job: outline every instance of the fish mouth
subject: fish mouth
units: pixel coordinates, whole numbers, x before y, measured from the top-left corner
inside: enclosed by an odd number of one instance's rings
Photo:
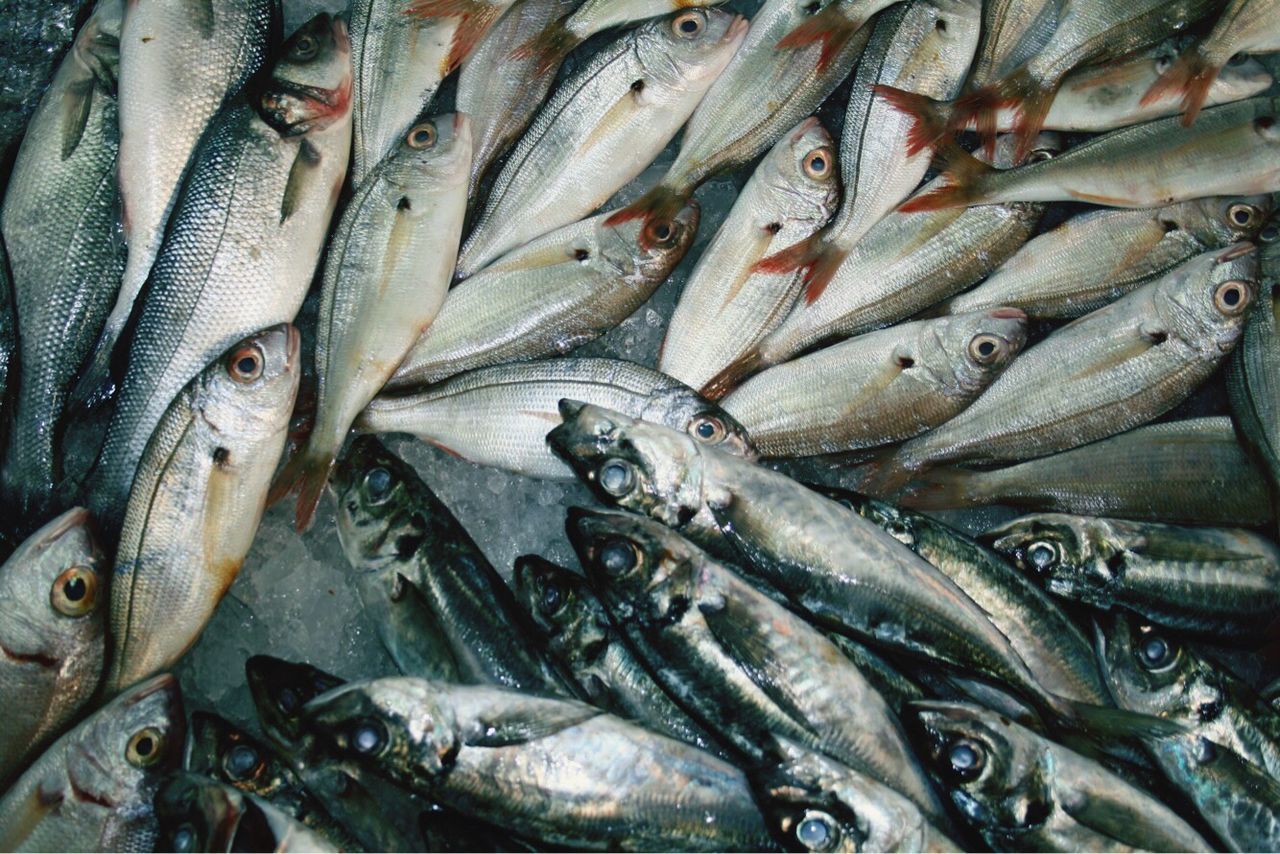
[[[728,27],[724,36],[721,40],[721,44],[743,40],[750,28],[750,23],[748,19],[741,15],[735,15],[735,17]]]

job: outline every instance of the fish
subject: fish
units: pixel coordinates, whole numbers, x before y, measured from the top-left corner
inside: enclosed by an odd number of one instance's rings
[[[339,850],[329,839],[309,828],[269,802],[229,785],[187,771],[176,774],[164,783],[156,795],[156,812],[160,826],[157,850],[186,851],[224,851],[335,852]]]
[[[845,188],[840,209],[828,225],[804,241],[759,261],[755,269],[767,272],[803,271],[807,303],[817,299],[845,264],[852,248],[886,215],[915,190],[929,169],[931,155],[923,150],[910,153],[905,143],[913,121],[897,106],[903,95],[949,98],[958,93],[977,47],[982,12],[980,0],[922,0],[896,6],[877,17],[875,28],[854,77],[853,88],[845,114],[840,153],[840,174]]]
[[[937,429],[908,441],[886,455],[880,480],[886,490],[906,482],[915,472],[946,462],[991,463],[1019,461],[1060,452],[1107,437],[1155,419],[1183,400],[1212,374],[1237,344],[1258,286],[1258,254],[1250,243],[1242,243],[1197,255],[1162,277],[1056,331],[1020,355],[970,407]]]
[[[737,756],[723,746],[723,736],[715,736],[680,707],[652,677],[612,624],[605,608],[582,575],[532,554],[517,558],[513,571],[513,587],[518,601],[545,636],[548,652],[569,672],[591,703],[624,719],[634,721],[651,730],[685,742],[732,761]]]
[[[472,370],[416,393],[402,396],[388,395],[377,397],[356,421],[356,430],[367,433],[407,432],[452,454],[469,461],[535,477],[572,481],[572,471],[545,446],[546,432],[559,423],[558,401],[567,397],[590,400],[686,431],[700,443],[726,447],[743,456],[755,453],[743,428],[718,406],[703,399],[691,389],[655,371],[626,361],[606,359],[564,358],[494,366]]]
[[[816,628],[739,577],[737,568],[723,564],[657,521],[629,513],[570,508],[566,528],[583,566],[616,626],[666,691],[711,729],[725,733],[746,756],[757,761],[768,756],[776,735],[806,745],[862,772],[909,798],[931,821],[947,823],[946,814],[911,751],[895,713],[850,660]]]
[[[1007,74],[1044,48],[1052,37],[1060,19],[1062,0],[989,0],[983,4],[982,30],[972,66],[964,85],[964,92],[975,91]]]
[[[721,401],[725,410],[744,426],[761,455],[770,457],[815,455],[875,447],[905,440],[941,425],[965,409],[1017,358],[1027,339],[1026,315],[1020,310],[999,308],[943,318],[909,322],[859,336],[776,366],[752,377]]]
[[[1152,208],[1209,196],[1265,194],[1280,183],[1276,152],[1280,148],[1279,103],[1275,98],[1256,97],[1208,109],[1194,128],[1183,128],[1177,115],[1123,128],[1096,137],[1052,159],[1000,172],[955,148],[949,149],[945,184],[927,194],[915,195],[898,209],[907,212],[1015,201],[1072,201],[1124,208]]]
[[[1147,90],[1142,99],[1144,104],[1178,96],[1184,113],[1182,123],[1186,126],[1193,124],[1203,106],[1212,103],[1212,89],[1223,75],[1230,72],[1230,61],[1244,53],[1266,53],[1280,51],[1280,5],[1272,0],[1230,0],[1220,14],[1212,30],[1205,36],[1186,48]]]
[[[944,306],[947,313],[1005,306],[1019,307],[1036,319],[1072,319],[1102,307],[1201,253],[1256,238],[1271,208],[1269,196],[1203,198],[1159,208],[1131,210],[1101,209],[1087,211],[1032,239],[1001,265],[979,287],[954,297]]]
[[[215,119],[197,151],[142,303],[123,381],[99,461],[86,490],[89,508],[108,531],[119,526],[136,469],[150,436],[176,394],[212,360],[246,335],[294,319],[313,276],[345,173],[350,145],[351,76],[348,39],[343,21],[321,14],[303,26],[281,49],[260,87],[231,103]]]
[[[317,400],[314,423],[305,445],[292,457],[275,482],[273,499],[298,488],[295,529],[304,531],[312,521],[330,471],[355,418],[379,392],[421,334],[432,325],[445,300],[462,231],[466,205],[466,183],[472,148],[471,124],[463,113],[435,116],[413,126],[393,152],[375,166],[348,203],[327,251],[316,336]]]
[[[270,479],[282,452],[301,375],[298,332],[292,326],[280,324],[239,343],[213,362],[177,396],[161,420],[143,456],[124,517],[110,588],[110,665],[105,682],[107,693],[114,693],[152,673],[171,666],[196,640],[238,574],[261,520]]]
[[[661,346],[657,367],[660,371],[699,390],[780,323],[799,295],[801,280],[798,275],[753,273],[751,268],[756,260],[808,237],[827,222],[838,207],[840,194],[836,157],[831,135],[816,117],[807,118],[783,136],[765,156],[737,197],[731,210],[702,254],[682,291]]]
[[[119,126],[116,96],[121,21],[125,9],[122,0],[101,0],[80,30],[28,126],[5,194],[0,220],[13,277],[17,349],[16,396],[0,480],[15,516],[40,522],[55,514],[55,490],[63,483],[62,451],[59,434],[71,387],[83,362],[87,359],[113,305],[125,265],[125,248],[119,232],[116,173]]]
[[[1265,525],[1277,518],[1266,478],[1254,465],[1237,438],[1230,417],[1218,416],[1163,422],[1141,427],[1105,440],[1016,465],[990,470],[943,468],[927,472],[908,485],[901,504],[923,511],[1003,504],[1027,511],[1074,513],[1193,525]],[[871,478],[865,471],[854,473],[855,488],[866,490],[859,478]]]
[[[74,508],[59,515],[35,532],[0,566],[0,694],[7,698],[5,715],[0,721],[0,788],[4,787],[24,764],[84,710],[98,687],[104,668],[106,638],[107,556],[102,552],[86,509]]]
[[[577,0],[516,0],[480,40],[459,73],[455,109],[471,118],[473,138],[473,156],[469,171],[467,198],[474,203],[478,199],[481,182],[491,167],[515,142],[527,127],[550,91],[563,58],[520,54],[511,48],[512,44],[522,45],[557,27],[557,23],[572,13],[578,5]]]
[[[1098,763],[978,705],[923,701],[915,704],[910,715],[920,735],[925,758],[957,809],[995,851],[1209,851],[1213,848],[1174,811]]]
[[[120,35],[118,92],[120,215],[128,257],[119,288],[90,360],[72,395],[81,404],[91,401],[109,377],[112,354],[157,259],[166,233],[197,158],[197,147],[219,111],[239,93],[268,61],[272,47],[280,41],[281,17],[280,0],[203,0],[197,3],[173,3],[162,0],[127,2]]]
[[[457,276],[470,277],[513,248],[575,221],[601,206],[654,159],[681,127],[737,51],[749,28],[744,18],[715,9],[692,8],[677,14],[645,23],[606,46],[555,91],[507,159],[458,257]],[[655,242],[667,238],[663,224],[674,218],[678,206],[668,215],[645,225]]]
[[[1023,572],[1043,585],[1054,596],[1102,610],[1121,608],[1139,613],[1153,622],[1183,631],[1210,635],[1217,638],[1261,639],[1280,611],[1280,548],[1263,537],[1241,528],[1189,528],[1157,523],[1057,514],[1039,514],[1019,518],[986,531],[982,537]]]
[[[338,529],[343,550],[358,572],[397,570],[402,598],[421,598],[447,646],[435,655],[439,642],[433,637],[430,652],[419,657],[452,659],[458,682],[491,684],[548,695],[568,695],[567,685],[550,661],[531,644],[512,641],[534,635],[509,588],[459,522],[415,471],[372,436],[358,437],[333,473],[332,485],[339,504]],[[381,627],[384,643],[402,669],[406,669],[404,657],[395,655],[399,644],[387,640],[386,633],[394,624]],[[444,666],[428,659],[427,667],[438,668]]]
[[[701,210],[692,200],[664,225],[668,235],[645,249],[636,222],[607,227],[605,213],[560,228],[507,253],[451,290],[437,319],[419,338],[388,383],[389,391],[417,390],[468,370],[547,356],[562,356],[614,328],[643,305],[686,254],[696,234]]]
[[[575,701],[532,696],[496,687],[456,685],[406,677],[392,677],[347,684],[307,703],[302,718],[335,750],[467,814],[544,845],[600,850],[769,850],[775,848],[741,771],[717,757]]]
[[[1245,443],[1266,474],[1273,490],[1280,490],[1280,414],[1274,407],[1275,391],[1280,383],[1280,308],[1276,286],[1280,279],[1280,217],[1274,216],[1259,232],[1261,280],[1258,298],[1247,319],[1241,343],[1233,354],[1226,372],[1226,381],[1231,411]]]
[[[166,775],[180,767],[185,721],[177,680],[163,673],[132,687],[94,712],[52,744],[0,798],[0,848],[12,852],[39,851],[97,851],[146,852],[156,850],[158,828],[152,799]]]
[[[779,761],[758,774],[753,782],[760,802],[778,837],[786,840],[788,850],[819,852],[949,852],[963,849],[936,825],[932,824],[909,799],[865,774],[797,744],[779,739]]]
[[[8,263],[0,263],[0,409],[6,416],[0,419],[0,440],[4,439],[9,419],[8,408],[6,404],[11,374],[15,373],[15,355],[17,348],[17,339],[16,318],[13,303],[13,290],[12,281],[8,271]],[[3,234],[0,228],[0,251],[7,260],[7,253],[3,244]],[[0,477],[2,477],[2,467],[0,467]]]

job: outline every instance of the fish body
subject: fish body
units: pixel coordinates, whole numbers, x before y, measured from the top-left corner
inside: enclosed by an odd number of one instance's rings
[[[978,89],[1008,73],[1044,48],[1053,35],[1061,12],[1062,0],[992,0],[983,4],[982,32],[965,88],[970,91]]]
[[[1241,343],[1233,355],[1226,374],[1231,411],[1246,443],[1266,473],[1273,489],[1280,489],[1280,411],[1276,410],[1275,401],[1280,398],[1280,303],[1276,287],[1280,280],[1280,218],[1274,217],[1259,233],[1261,277],[1259,297],[1247,320]]]
[[[168,780],[156,794],[156,811],[160,826],[158,850],[312,852],[335,852],[339,850],[330,840],[310,829],[270,803],[229,785],[189,772],[181,772]]]

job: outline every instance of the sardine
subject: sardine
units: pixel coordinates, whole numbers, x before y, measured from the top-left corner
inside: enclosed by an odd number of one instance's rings
[[[140,310],[126,373],[98,466],[90,483],[89,507],[108,530],[118,526],[142,452],[171,400],[206,365],[237,341],[259,330],[293,319],[310,284],[345,173],[350,145],[351,72],[345,24],[322,13],[303,27],[283,46],[264,88],[231,104],[215,120],[198,151]]]
[[[317,852],[335,852],[339,850],[332,841],[301,823],[270,803],[233,787],[188,771],[173,775],[157,792],[155,805],[159,828],[156,850],[221,852],[228,851]]]
[[[133,687],[95,712],[55,742],[0,798],[0,849],[11,852],[40,851],[98,851],[147,852],[156,850],[157,828],[153,799],[164,778],[181,764],[185,720],[177,681],[164,673]]]
[[[999,309],[907,323],[863,335],[782,364],[755,376],[722,400],[722,407],[744,426],[760,454],[767,456],[800,456],[843,452],[903,441],[941,425],[965,409],[1016,359],[1026,340],[1026,316],[1019,309]]]
[[[749,28],[744,18],[714,9],[692,9],[645,24],[602,49],[552,95],[507,160],[458,258],[458,276],[471,276],[509,250],[578,219],[596,209],[645,168],[679,130],[739,48]],[[668,215],[645,226],[652,241],[666,239],[664,225],[674,217],[674,210]]]
[[[1266,473],[1274,490],[1280,490],[1280,412],[1275,401],[1280,400],[1280,293],[1276,290],[1280,281],[1280,216],[1275,216],[1259,232],[1261,279],[1259,296],[1249,314],[1240,345],[1233,354],[1226,373],[1226,383],[1233,416],[1244,440]]]
[[[378,393],[420,335],[432,324],[445,300],[462,231],[472,144],[470,122],[464,114],[449,114],[422,121],[411,128],[395,150],[375,166],[348,203],[326,255],[315,348],[318,395],[315,421],[305,446],[296,453],[276,480],[273,498],[298,488],[295,525],[299,532],[309,527],[334,461],[356,417]]]
[[[292,326],[275,326],[243,341],[211,364],[179,394],[162,418],[141,462],[125,514],[111,582],[111,663],[105,686],[111,694],[158,670],[168,667],[194,643],[237,575],[257,531],[270,480],[281,455],[301,375],[298,333]]]
[[[999,552],[1056,596],[1103,610],[1119,607],[1139,613],[1154,622],[1184,631],[1203,633],[1222,638],[1260,638],[1280,613],[1280,548],[1265,538],[1243,529],[1189,528],[1146,522],[1055,514],[1026,516],[989,530],[982,536]]]
[[[18,349],[17,397],[1,479],[14,514],[36,521],[46,519],[54,508],[54,491],[63,479],[60,441],[64,408],[76,373],[89,355],[116,297],[126,257],[119,232],[116,179],[118,127],[116,93],[123,0],[101,0],[82,29],[32,118],[15,162],[0,217],[14,281]]]
[[[77,507],[48,522],[19,547],[0,568],[0,695],[6,698],[5,714],[0,720],[0,789],[39,750],[79,713],[94,694],[103,673],[105,650],[107,582],[106,557],[98,548],[87,511]]]
[[[825,224],[837,208],[841,189],[836,173],[836,158],[830,134],[815,117],[807,118],[786,134],[766,156],[738,195],[732,209],[702,254],[683,289],[660,350],[657,369],[698,390],[783,321],[799,294],[802,279],[797,274],[770,274],[751,271],[757,260],[803,240]]]
[[[402,676],[349,684],[314,699],[304,709],[302,718],[340,752],[444,803],[541,844],[598,850],[637,849],[674,850],[766,850],[774,847],[740,770],[709,754],[577,702],[537,697],[488,686],[459,686]]]
[[[396,390],[420,388],[468,370],[551,355],[563,355],[612,329],[636,311],[666,279],[691,246],[700,217],[697,203],[691,201],[667,224],[667,236],[644,249],[636,223],[605,226],[606,213],[560,228],[513,250],[453,289],[436,319],[409,352],[387,386]]]
[[[401,397],[385,396],[377,397],[355,423],[358,431],[371,433],[406,432],[467,460],[532,476],[565,480],[573,474],[545,445],[546,432],[559,423],[558,403],[566,397],[591,401],[688,432],[700,443],[725,446],[742,455],[753,453],[745,431],[719,407],[698,396],[693,390],[655,371],[623,360],[566,358],[494,366],[467,372],[416,394]]]

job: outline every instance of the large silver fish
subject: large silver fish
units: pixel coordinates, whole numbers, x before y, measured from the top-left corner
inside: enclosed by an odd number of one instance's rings
[[[293,319],[311,281],[346,171],[350,140],[351,75],[346,27],[341,21],[322,14],[303,26],[282,49],[268,80],[220,113],[202,142],[139,313],[126,373],[89,495],[89,507],[109,530],[119,524],[139,460],[156,425],[177,393],[210,362],[237,341],[260,330]]]
[[[106,685],[111,693],[173,663],[195,641],[234,580],[257,531],[272,474],[282,452],[301,373],[298,332],[286,325],[272,328],[241,342],[212,363],[177,396],[160,422],[141,461],[124,517],[111,585],[111,663]]]

